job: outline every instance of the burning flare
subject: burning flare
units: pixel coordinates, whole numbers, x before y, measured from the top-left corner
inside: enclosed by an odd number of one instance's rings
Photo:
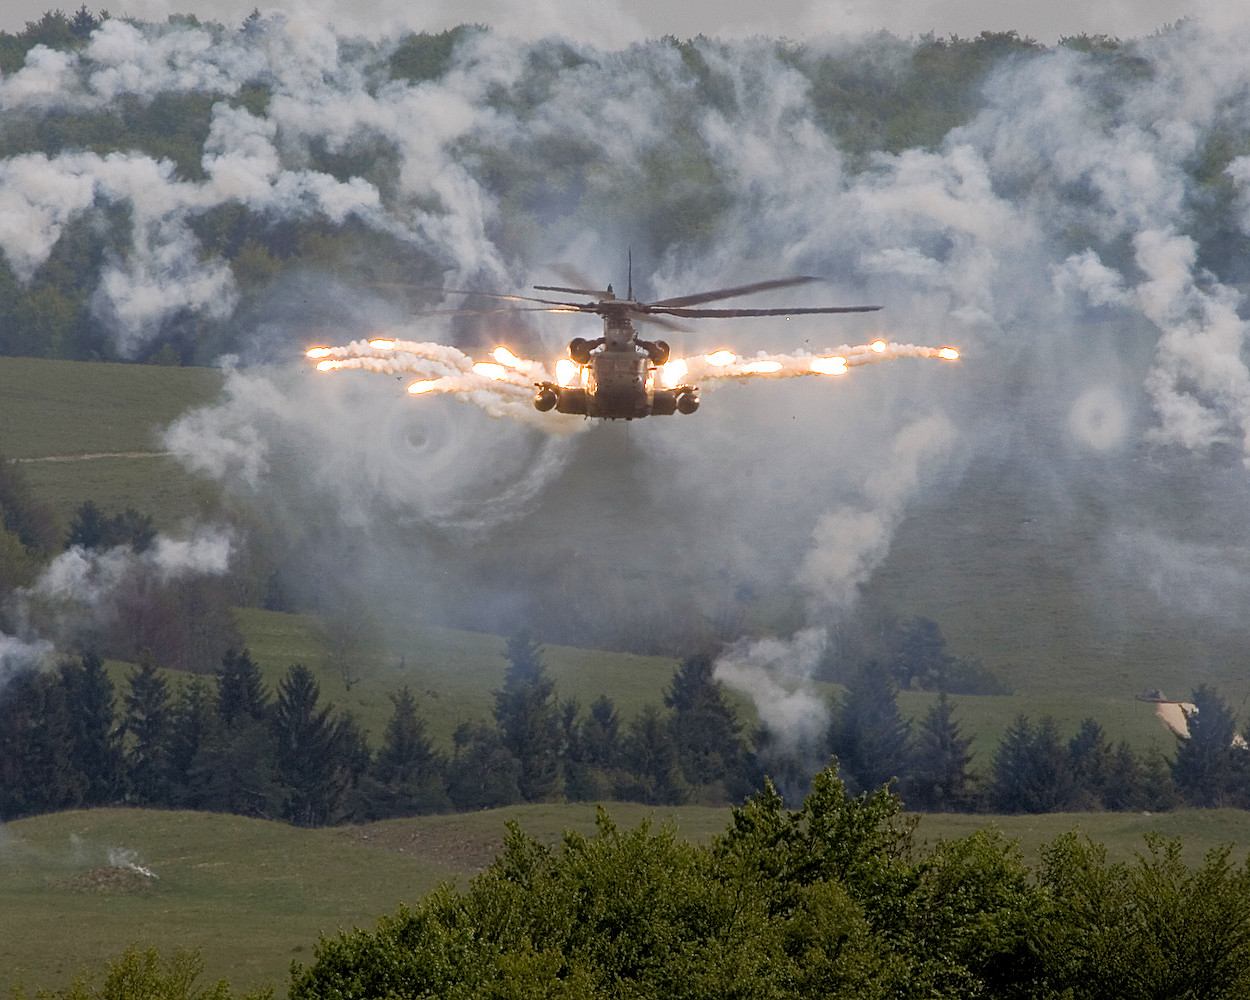
[[[478,362],[471,367],[474,373],[495,381],[505,380],[508,375],[508,370],[504,365],[487,362]]]
[[[841,356],[814,358],[809,366],[813,373],[826,375],[843,375],[849,370],[846,358]]]
[[[523,358],[501,345],[492,350],[493,361],[474,361],[458,349],[445,345],[382,336],[334,347],[318,347],[307,350],[307,358],[318,359],[317,371],[355,369],[387,374],[410,374],[418,377],[406,387],[409,394],[453,393],[480,406],[494,417],[506,415],[556,431],[570,431],[586,425],[581,418],[566,414],[539,413],[533,406],[535,383],[554,382],[559,388],[586,385],[587,368],[563,357],[554,364],[554,378],[541,362]],[[908,357],[956,360],[961,356],[956,349],[906,344],[880,339],[867,344],[840,347],[822,354],[759,354],[746,359],[727,349],[684,358],[678,357],[652,369],[646,380],[647,389],[702,385],[732,379],[846,375],[851,367]]]

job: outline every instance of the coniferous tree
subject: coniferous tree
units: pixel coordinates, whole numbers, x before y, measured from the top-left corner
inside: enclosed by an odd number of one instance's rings
[[[953,707],[944,691],[939,693],[938,701],[931,707],[916,735],[914,761],[910,779],[905,784],[905,795],[909,806],[923,810],[943,811],[966,809],[969,804],[967,767],[971,759],[971,739],[962,736],[953,714]]]
[[[196,808],[262,818],[277,818],[282,816],[284,797],[277,775],[275,736],[270,726],[246,716],[237,717],[233,725],[227,725],[213,712],[211,727],[199,746],[191,771],[190,784],[193,791],[189,804]]]
[[[1092,718],[1086,718],[1067,746],[1068,763],[1073,779],[1073,805],[1080,810],[1096,809],[1102,805],[1110,778],[1113,752],[1102,727]]]
[[[82,801],[84,805],[95,806],[112,803],[121,797],[124,786],[124,772],[120,738],[116,725],[114,705],[114,686],[105,671],[101,659],[93,653],[86,653],[76,660],[67,660],[61,664],[60,673],[65,693],[67,715],[73,738],[73,762],[84,783]]]
[[[951,658],[946,649],[946,641],[937,623],[928,618],[917,617],[900,628],[888,668],[900,687],[931,688],[941,686],[945,679]]]
[[[673,740],[671,728],[655,706],[647,705],[631,725],[623,747],[623,774],[616,790],[618,798],[651,804],[674,805],[686,801],[688,790],[682,774],[676,746]]]
[[[12,677],[0,691],[0,818],[7,819],[66,808],[80,803],[84,788],[84,779],[74,766],[74,740],[66,709],[65,695],[59,677],[28,669]]]
[[[249,816],[272,817],[281,816],[283,799],[276,772],[276,739],[269,722],[270,704],[257,667],[247,650],[231,648],[223,656],[217,671],[217,694],[210,728],[201,742],[192,766],[195,807]]]
[[[158,672],[151,657],[143,654],[137,669],[128,678],[129,689],[125,699],[126,711],[122,727],[125,737],[125,763],[128,792],[132,801],[144,805],[168,804],[170,790],[168,780],[169,757],[170,701],[166,682]]]
[[[237,650],[232,647],[226,651],[216,673],[218,684],[217,712],[222,721],[230,726],[244,719],[262,722],[266,720],[269,712],[268,693],[265,689],[259,670],[247,649]]]
[[[529,633],[523,632],[508,640],[506,653],[509,664],[503,689],[495,693],[495,719],[504,745],[521,766],[518,784],[522,797],[530,802],[546,800],[557,794],[560,777],[561,723],[553,682],[547,674],[541,647]]]
[[[910,773],[912,758],[910,725],[900,714],[897,704],[897,688],[889,672],[878,661],[869,661],[860,670],[851,683],[831,729],[830,750],[838,758],[841,774],[861,790],[880,787],[892,778],[907,779]]]
[[[599,774],[589,761],[587,748],[584,737],[584,724],[578,721],[579,704],[574,700],[568,700],[560,705],[561,736],[562,740],[561,765],[564,797],[568,801],[593,801],[603,797],[607,786],[601,783]]]
[[[1237,786],[1245,750],[1234,747],[1236,724],[1232,713],[1213,689],[1204,685],[1193,692],[1193,703],[1196,710],[1187,717],[1189,738],[1178,737],[1178,745],[1172,768],[1175,783],[1185,800],[1193,806],[1214,807],[1237,804],[1244,794]]]
[[[705,656],[691,656],[682,661],[665,696],[665,704],[673,710],[670,727],[679,765],[686,783],[692,786],[719,786],[730,799],[737,802],[754,788],[751,756],[740,734],[740,726],[726,703],[714,678],[712,660]]]
[[[996,810],[1009,813],[1041,813],[1055,811],[1068,807],[1072,802],[1074,785],[1070,765],[1053,719],[1044,716],[1035,731],[1026,716],[1020,715],[1008,730],[993,759],[992,768],[991,803]]]
[[[1150,809],[1150,800],[1145,789],[1145,771],[1141,761],[1128,743],[1122,740],[1110,753],[1106,766],[1105,781],[1102,792],[1102,806],[1112,811],[1136,811]]]
[[[513,804],[521,800],[519,785],[521,770],[519,762],[509,751],[496,728],[488,725],[461,723],[453,734],[453,755],[447,766],[447,792],[456,810],[465,811]]]
[[[197,768],[202,754],[219,728],[213,697],[204,679],[196,677],[181,686],[170,713],[170,728],[168,742],[168,761],[171,805],[200,807],[203,791],[198,782]]]
[[[277,775],[284,794],[284,817],[297,825],[314,826],[335,822],[343,815],[347,795],[358,761],[350,730],[342,721],[332,717],[333,705],[319,706],[319,686],[309,670],[301,664],[295,664],[288,671],[279,687],[272,723],[276,744]]]
[[[445,762],[434,749],[417,714],[415,700],[406,685],[398,692],[390,695],[394,710],[383,737],[383,742],[372,764],[368,792],[368,811],[373,818],[415,815],[448,810],[451,804],[444,785]]]
[[[576,702],[567,702],[563,707],[564,749],[563,761],[565,796],[571,801],[591,801],[611,798],[622,779],[622,741],[619,715],[611,699],[602,694],[591,706],[587,716],[579,721]]]

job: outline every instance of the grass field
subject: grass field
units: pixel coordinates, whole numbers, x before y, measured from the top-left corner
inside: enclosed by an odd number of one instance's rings
[[[425,625],[412,625],[388,638],[388,645],[360,649],[350,689],[327,653],[325,627],[313,616],[283,614],[255,609],[237,609],[236,618],[250,650],[272,693],[292,663],[304,663],[318,679],[323,699],[351,712],[376,745],[393,709],[387,696],[406,684],[415,695],[431,736],[445,749],[450,749],[452,731],[462,721],[488,721],[494,708],[493,693],[502,687],[506,670],[505,641],[497,636]],[[957,696],[952,700],[964,732],[973,737],[974,764],[986,767],[1005,731],[1019,713],[1026,713],[1035,724],[1043,715],[1053,715],[1064,738],[1074,733],[1084,718],[1094,716],[1115,741],[1124,739],[1140,751],[1157,749],[1170,755],[1175,740],[1155,717],[1153,705],[1130,698],[1091,697],[1062,691],[1005,696]],[[560,699],[577,699],[584,711],[602,692],[610,694],[626,724],[648,703],[660,707],[677,665],[674,659],[553,646],[544,650]],[[900,692],[900,708],[904,715],[920,722],[937,697],[933,692]],[[755,721],[749,703],[739,699],[735,703],[749,730]],[[130,666],[112,664],[113,680],[120,690]],[[818,684],[816,689],[833,699],[839,693],[836,685]]]
[[[272,984],[283,995],[291,961],[308,962],[319,933],[367,925],[402,902],[415,902],[442,880],[464,881],[489,863],[501,844],[505,821],[516,820],[530,835],[554,844],[565,829],[594,830],[592,805],[534,805],[456,815],[413,818],[339,829],[305,830],[265,821],[202,813],[113,809],[69,812],[25,819],[0,828],[0,992],[15,986],[61,988],[85,966],[99,967],[130,945],[157,946],[168,954],[181,945],[202,948],[209,978],[228,977],[237,989]],[[1112,860],[1130,860],[1143,846],[1142,833],[1152,830],[1184,838],[1187,860],[1194,864],[1211,846],[1233,842],[1240,863],[1250,847],[1250,814],[1221,810],[1148,816],[1133,814],[1057,814],[1038,817],[924,816],[916,834],[921,842],[961,836],[990,824],[1019,841],[1027,862],[1035,863],[1040,845],[1073,828],[1107,845]],[[693,807],[654,809],[632,804],[610,804],[609,811],[620,827],[634,827],[645,817],[674,824],[680,837],[704,843],[727,826],[729,810]]]
[[[153,516],[158,526],[166,527],[202,511],[216,493],[212,485],[189,475],[161,452],[160,431],[187,409],[207,403],[221,390],[222,373],[214,369],[95,363],[0,357],[0,454],[19,461],[36,497],[49,505],[63,523],[67,524],[77,506],[88,498],[109,511],[132,506]]]

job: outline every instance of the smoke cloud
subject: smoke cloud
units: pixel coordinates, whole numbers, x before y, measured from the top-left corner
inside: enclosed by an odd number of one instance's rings
[[[132,229],[100,268],[90,305],[121,351],[138,356],[181,318],[193,316],[238,352],[221,399],[170,427],[166,445],[191,469],[218,479],[280,532],[301,599],[327,607],[350,596],[405,613],[498,632],[537,622],[544,638],[673,652],[696,619],[716,638],[777,632],[765,645],[735,644],[719,660],[720,677],[749,694],[777,731],[806,732],[821,723],[811,688],[824,629],[850,612],[908,524],[966,490],[1011,489],[1039,541],[1086,501],[1099,511],[1066,577],[1101,620],[1115,620],[1145,593],[1204,622],[1244,620],[1241,550],[1198,577],[1244,521],[1250,434],[1244,247],[1250,232],[1246,24],[1188,21],[1110,52],[1070,45],[989,55],[966,114],[884,134],[869,105],[858,118],[846,108],[905,77],[918,43],[877,36],[782,45],[768,39],[641,42],[617,48],[545,34],[464,31],[439,70],[410,82],[386,69],[400,38],[348,38],[313,16],[272,15],[246,30],[108,22],[75,54],[33,51],[23,69],[0,80],[0,107],[15,117],[148,104],[167,94],[212,94],[208,133],[191,168],[140,151],[27,153],[0,161],[0,249],[18,281],[31,282],[71,225],[124,208]],[[522,294],[534,283],[569,283],[552,264],[570,260],[592,283],[625,288],[626,248],[633,247],[635,295],[651,300],[793,273],[829,279],[772,297],[767,305],[883,304],[870,316],[711,321],[663,334],[680,356],[730,349],[742,358],[814,357],[854,343],[955,345],[964,357],[955,367],[905,357],[832,379],[709,379],[699,415],[606,426],[552,421],[508,389],[473,398],[468,382],[443,397],[408,395],[399,367],[363,351],[333,377],[315,374],[302,352],[312,345],[394,338],[437,378],[455,379],[498,342],[549,365],[572,336],[598,336],[597,321],[568,315],[415,316],[403,294],[377,287],[384,252],[425,262],[412,283]],[[274,224],[369,235],[357,259],[314,265],[256,289],[203,243],[204,221],[227,206]],[[980,526],[954,510],[955,530],[973,547]],[[765,595],[800,611],[768,617]],[[1177,510],[1212,511],[1205,526]]]
[[[49,667],[58,649],[73,648],[77,637],[116,618],[119,604],[129,589],[147,582],[162,587],[188,578],[224,575],[229,569],[234,546],[232,530],[198,525],[184,537],[157,535],[149,547],[138,553],[128,544],[100,550],[74,545],[51,561],[31,586],[11,594],[5,608],[18,626],[16,637],[0,633],[0,690],[9,677],[21,671]]]

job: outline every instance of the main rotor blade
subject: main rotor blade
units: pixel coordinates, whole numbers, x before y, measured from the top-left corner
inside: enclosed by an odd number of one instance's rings
[[[579,311],[581,304],[577,303],[519,295],[472,290],[443,288],[436,286],[407,286],[413,288],[450,294],[457,294],[492,298],[518,302],[530,302],[563,307]]]
[[[491,309],[457,308],[449,309],[413,310],[410,315],[419,316],[435,316],[440,315],[463,316],[476,316],[510,314],[529,312],[554,313],[578,313],[583,311],[571,306],[523,306],[519,307],[503,307]]]
[[[699,309],[673,308],[653,309],[654,312],[685,318],[727,318],[824,314],[858,313],[881,310],[882,306],[852,306],[850,307],[815,307],[756,309]]]
[[[756,283],[672,298],[649,303],[650,306],[673,307],[689,306],[731,297],[756,293],[773,289],[789,287],[821,280],[812,276],[797,276],[789,278],[774,279]]]
[[[633,321],[660,327],[669,331],[686,333],[691,331],[691,327],[685,324],[681,324],[657,314],[637,313],[633,315]]]
[[[614,298],[614,294],[605,290],[599,290],[583,288],[556,286],[534,285],[533,288],[537,290],[560,292],[571,294],[593,296],[600,300],[607,298]]]

